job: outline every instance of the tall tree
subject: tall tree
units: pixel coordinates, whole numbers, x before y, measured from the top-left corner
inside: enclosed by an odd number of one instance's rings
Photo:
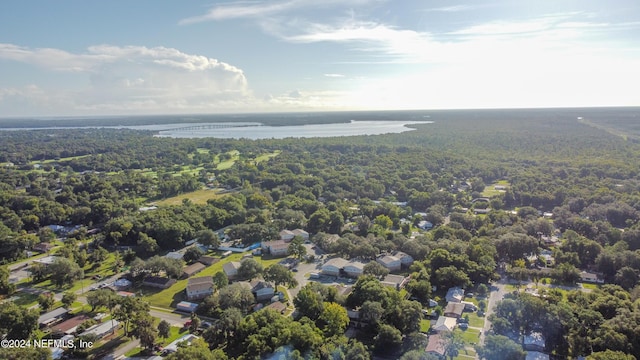
[[[266,281],[273,282],[276,289],[281,284],[285,284],[291,288],[296,286],[297,282],[292,273],[289,269],[282,265],[278,264],[274,264],[266,268],[263,276]]]

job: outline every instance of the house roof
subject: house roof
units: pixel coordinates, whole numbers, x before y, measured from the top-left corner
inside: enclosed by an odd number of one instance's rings
[[[78,315],[59,324],[53,327],[52,329],[54,332],[65,333],[75,328],[82,323],[87,320],[91,318],[85,315]]]
[[[446,348],[445,347],[446,343],[445,341],[440,334],[432,334],[434,335],[430,335],[428,339],[428,343],[425,349],[425,352],[437,354],[443,356],[445,355]]]
[[[309,235],[309,233],[302,229],[296,229],[291,231],[295,236],[302,236],[304,237]]]
[[[278,234],[282,237],[285,236],[295,236],[295,234],[290,230],[285,230],[287,229],[283,230]]]
[[[206,265],[211,265],[217,263],[220,259],[215,257],[203,255],[197,261]]]
[[[366,264],[362,262],[358,261],[350,261],[346,264],[345,264],[344,268],[353,268],[361,271],[362,270]]]
[[[185,342],[190,345],[194,340],[199,338],[198,336],[191,334],[187,334],[183,336],[172,342],[163,349],[166,350],[170,352],[176,352],[178,348],[178,344],[184,342]]]
[[[328,260],[322,267],[323,269],[326,267],[332,266],[341,269],[343,268],[350,262],[343,258],[337,257],[338,258],[333,258]]]
[[[457,323],[457,319],[452,317],[442,316],[440,316],[437,321],[433,328],[434,328],[434,330],[439,332],[442,331],[452,331]]]
[[[394,256],[385,255],[385,256],[380,257],[376,260],[379,262],[387,265],[395,262],[399,262],[400,260],[400,259]]]
[[[455,314],[460,315],[464,312],[465,306],[465,304],[461,303],[452,302],[448,302],[447,305],[444,310],[443,314],[451,313]]]
[[[213,284],[213,280],[212,277],[208,276],[203,276],[201,277],[196,277],[188,279],[188,285],[205,284]]]
[[[204,264],[197,262],[188,266],[183,269],[183,273],[189,275],[194,274],[206,268],[206,267]]]
[[[275,302],[274,302],[265,307],[265,309],[267,308],[277,310],[275,311],[281,312],[285,310],[286,310],[286,305],[281,302],[277,301]]]
[[[255,280],[251,282],[250,283],[252,287],[252,292],[256,292],[260,290],[267,289],[273,289],[273,287],[271,285],[264,281],[259,280]]]
[[[464,296],[464,290],[460,288],[456,287],[453,287],[448,290],[445,298],[446,298],[447,301],[451,301],[454,299],[458,301],[462,300]]]
[[[539,332],[533,332],[529,334],[524,336],[523,343],[524,346],[530,345],[544,348],[545,346],[545,340],[543,335]]]
[[[98,325],[96,325],[88,329],[79,336],[83,336],[89,334],[94,334],[99,336],[105,333],[118,326],[119,322],[116,320],[110,320]]]
[[[408,278],[401,275],[396,275],[388,274],[385,278],[381,283],[382,285],[389,286],[395,288],[402,287]]]
[[[232,262],[225,263],[223,266],[223,270],[227,273],[237,271],[241,265],[240,262],[236,262],[232,261]]]
[[[545,354],[541,352],[535,351],[527,351],[525,360],[548,360],[550,359],[549,355]]]
[[[65,308],[61,307],[41,315],[38,319],[38,323],[40,324],[45,323],[51,320],[66,314],[70,311]]]
[[[172,259],[177,259],[179,260],[183,258],[184,254],[183,254],[179,252],[170,252],[166,254],[165,257]]]

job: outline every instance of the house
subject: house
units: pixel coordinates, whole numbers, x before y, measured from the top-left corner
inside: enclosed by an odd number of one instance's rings
[[[166,258],[178,260],[182,260],[184,255],[185,254],[175,251],[174,252],[170,252],[165,255]]]
[[[117,294],[115,295],[122,297],[134,297],[135,295],[134,293],[130,292],[123,291],[119,291],[115,293]]]
[[[535,351],[527,351],[526,354],[525,360],[548,360],[550,359],[549,355],[545,354],[541,352]]]
[[[40,327],[44,327],[49,326],[60,321],[66,317],[69,312],[66,308],[62,307],[55,309],[42,315],[38,318],[38,323]]]
[[[187,278],[192,276],[193,275],[198,273],[206,268],[207,267],[203,264],[199,262],[196,262],[184,268],[183,271],[182,278]]]
[[[377,258],[376,261],[390,271],[399,271],[401,268],[401,263],[400,259],[394,256],[385,255]]]
[[[283,315],[286,310],[286,305],[281,302],[277,301],[275,302],[273,302],[265,307],[263,308],[267,309],[271,309],[277,311]]]
[[[240,262],[236,262],[232,261],[232,262],[225,263],[223,266],[223,270],[224,272],[230,280],[236,278],[238,273],[238,269],[240,268]]]
[[[302,229],[296,229],[291,231],[294,235],[294,237],[296,236],[300,236],[304,241],[308,241],[309,239],[309,233]]]
[[[285,256],[288,254],[288,250],[289,244],[284,241],[286,240],[278,240],[274,241],[261,242],[263,253],[267,253],[273,256]]]
[[[178,344],[190,345],[194,340],[199,338],[198,336],[191,334],[186,334],[172,342],[163,349],[163,353],[166,354],[177,352],[178,348]]]
[[[113,283],[113,287],[117,290],[115,291],[120,291],[128,289],[132,284],[132,282],[126,279],[122,278],[117,280]]]
[[[269,284],[264,281],[259,280],[255,280],[250,283],[252,287],[251,289],[252,293],[256,296],[256,301],[263,301],[271,299],[274,296],[275,292],[274,288]]]
[[[437,320],[435,325],[433,326],[433,330],[439,333],[442,332],[449,331],[453,331],[457,323],[457,319],[452,317],[443,316],[439,316]]]
[[[454,287],[449,289],[445,297],[445,298],[447,302],[461,302],[464,297],[464,290],[458,287]]]
[[[433,224],[430,222],[425,220],[421,220],[416,226],[422,230],[429,230],[433,228]]]
[[[176,281],[176,280],[165,277],[153,276],[149,276],[145,277],[142,283],[143,285],[162,289],[166,289],[170,287],[177,282]]]
[[[220,259],[215,257],[203,255],[197,261],[207,266],[210,266],[218,262]]]
[[[560,239],[556,236],[555,235],[551,236],[542,235],[541,237],[541,241],[547,246],[554,246],[558,244],[559,240]]]
[[[187,300],[191,300],[202,299],[213,294],[214,292],[214,285],[213,280],[211,276],[206,276],[204,277],[190,278],[186,287]]]
[[[39,259],[33,260],[34,263],[38,263],[43,265],[46,266],[53,264],[56,260],[60,259],[62,257],[56,256],[47,256]]]
[[[286,242],[290,242],[293,238],[296,235],[292,232],[294,231],[286,230],[282,230],[279,234],[281,240],[285,241]]]
[[[448,317],[452,317],[457,319],[461,317],[465,309],[465,304],[461,303],[451,302],[449,302],[445,308],[443,312],[444,315]]]
[[[100,339],[108,334],[116,331],[119,327],[119,322],[115,320],[109,320],[103,323],[95,325],[91,327],[84,332],[78,336],[95,335],[99,339]]]
[[[400,259],[401,265],[403,267],[408,267],[413,264],[414,260],[412,256],[403,252],[399,251],[398,251],[393,254],[394,257]]]
[[[604,280],[599,274],[592,272],[585,271],[581,271],[580,276],[582,282],[594,283],[599,284],[603,284]]]
[[[197,303],[193,303],[185,301],[180,301],[176,306],[176,310],[179,311],[189,313],[193,313],[197,309],[198,305]]]
[[[429,336],[427,345],[425,349],[425,353],[438,356],[444,358],[446,351],[446,342],[440,334],[434,334]]]
[[[342,272],[348,261],[342,258],[338,257],[337,258],[333,258],[327,261],[321,268],[322,274],[330,276],[340,276]]]
[[[353,278],[361,276],[363,273],[364,266],[366,265],[365,263],[358,261],[350,261],[344,266],[343,270],[346,276],[353,277]]]
[[[382,285],[391,287],[397,290],[399,290],[405,287],[405,285],[409,282],[410,278],[409,276],[405,277],[400,275],[396,275],[388,274],[385,278],[381,283]]]
[[[542,250],[540,253],[539,258],[544,262],[547,267],[551,267],[555,265],[555,260],[553,256],[552,257],[552,252],[549,250]]]
[[[53,245],[49,243],[45,242],[37,244],[34,247],[33,245],[33,250],[42,253],[46,253],[50,251],[53,247]]]
[[[532,332],[524,336],[523,341],[523,346],[524,350],[530,351],[534,351],[543,352],[545,348],[546,343],[543,335],[539,332]]]
[[[77,327],[85,321],[91,319],[85,315],[78,315],[63,322],[56,325],[51,329],[53,334],[63,334],[67,335],[71,334],[75,334]]]

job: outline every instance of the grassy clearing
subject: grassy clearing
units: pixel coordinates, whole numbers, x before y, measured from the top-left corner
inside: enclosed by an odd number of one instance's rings
[[[497,190],[496,191],[495,186],[503,186],[507,188],[511,187],[510,186],[510,183],[506,180],[501,180],[497,182],[496,182],[485,187],[485,188],[482,193],[483,198],[484,197],[490,197],[498,195],[504,193],[504,190]]]
[[[232,157],[229,160],[221,161],[219,155],[216,156],[215,160],[218,164],[217,165],[217,169],[220,170],[225,170],[231,168],[239,158],[240,152],[236,150],[232,150],[227,153]]]
[[[430,327],[430,321],[427,319],[422,319],[420,323],[420,330],[421,332],[426,333],[429,331]]]
[[[476,357],[476,353],[474,349],[470,347],[466,347],[468,348],[461,349],[456,357],[454,357],[454,360],[464,360],[475,359]]]
[[[274,157],[278,156],[281,152],[280,150],[277,150],[271,153],[263,154],[258,156],[253,160],[255,164],[257,164],[261,162],[266,161]]]
[[[27,293],[17,293],[13,296],[16,297],[11,301],[14,303],[19,306],[27,308],[29,308],[37,304],[38,296],[38,295]]]
[[[469,326],[474,327],[483,328],[484,326],[485,320],[484,318],[477,315],[478,314],[474,312],[472,313],[468,313],[469,317]]]
[[[480,331],[474,329],[470,329],[464,330],[456,329],[453,331],[460,332],[462,337],[466,345],[470,345],[472,346],[478,343],[479,339]]]
[[[222,196],[217,190],[209,189],[201,189],[193,192],[182,194],[155,202],[155,204],[162,206],[168,206],[181,205],[184,199],[189,199],[192,203],[197,204],[206,204],[207,200],[216,198]]]
[[[587,289],[595,290],[601,287],[600,286],[600,285],[589,283],[581,283],[582,288]]]
[[[89,154],[87,155],[77,156],[62,158],[58,159],[36,160],[29,162],[29,164],[44,164],[60,162],[64,162],[87,157],[92,156]]]

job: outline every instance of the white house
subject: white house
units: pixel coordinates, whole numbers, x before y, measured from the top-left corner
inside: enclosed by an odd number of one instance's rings
[[[178,344],[183,343],[187,345],[190,345],[194,340],[199,338],[198,336],[191,334],[187,334],[183,336],[174,341],[165,347],[163,351],[167,353],[173,353],[177,351],[178,349]]]
[[[350,261],[345,265],[343,269],[345,274],[350,277],[358,277],[362,275],[365,264],[365,263],[358,261]]]
[[[452,317],[443,316],[439,316],[437,321],[435,325],[433,326],[433,330],[439,333],[442,332],[449,331],[453,331],[457,323],[457,319]]]
[[[206,276],[204,277],[190,278],[187,285],[186,289],[187,299],[190,300],[202,299],[213,294],[214,292],[214,287],[213,280],[211,276]]]
[[[223,266],[223,270],[229,279],[233,279],[237,276],[238,272],[238,270],[240,267],[240,262],[236,262],[232,261],[232,262],[225,263]]]
[[[165,257],[171,259],[182,260],[184,255],[185,254],[175,251],[174,252],[170,252],[165,255]]]
[[[447,293],[445,298],[447,302],[458,302],[458,303],[462,301],[464,297],[464,290],[458,287],[454,287],[449,289]]]
[[[261,246],[263,253],[267,253],[273,256],[284,256],[288,255],[288,248],[289,244],[283,240],[276,240],[272,241],[261,242]]]
[[[305,241],[309,240],[309,233],[302,229],[294,229],[296,230],[292,230],[292,232],[294,235],[295,236],[299,236]]]
[[[93,334],[98,338],[102,338],[109,333],[114,332],[119,326],[119,322],[115,320],[109,320],[101,324],[95,325],[91,327],[78,336],[83,336]]]
[[[259,280],[255,280],[250,283],[252,287],[250,291],[255,294],[257,301],[262,301],[271,299],[274,296],[275,292],[274,288],[269,284],[264,281]]]
[[[405,253],[400,251],[398,251],[392,255],[400,259],[401,265],[404,267],[409,267],[414,261],[413,257],[408,254]]]
[[[280,237],[280,239],[288,242],[292,240],[295,235],[293,231],[284,229],[286,230],[283,230],[279,233]]]
[[[348,261],[342,258],[336,257],[338,258],[333,258],[327,261],[322,267],[322,273],[326,275],[333,276],[340,276],[341,272],[344,268],[348,262]]]
[[[377,258],[376,261],[386,268],[390,271],[399,271],[401,268],[401,260],[398,258],[394,256],[385,255]]]

